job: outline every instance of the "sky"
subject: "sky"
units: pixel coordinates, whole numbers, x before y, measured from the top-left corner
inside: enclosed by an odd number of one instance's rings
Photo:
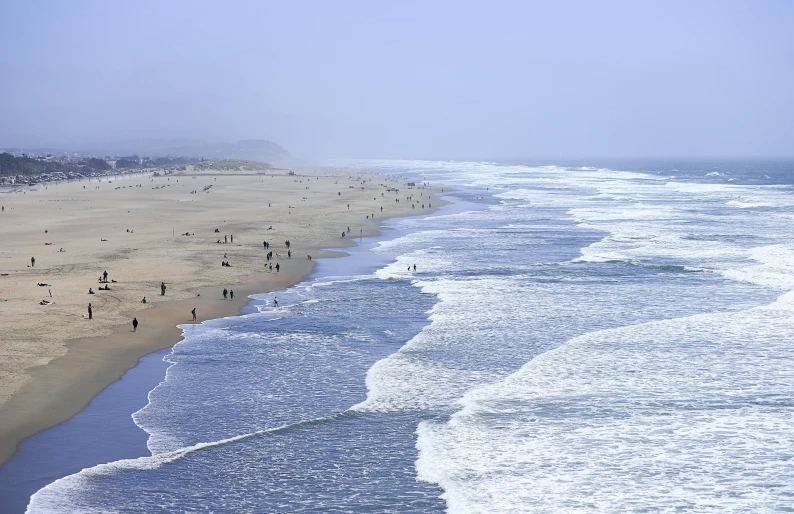
[[[500,159],[562,157],[794,156],[794,0],[714,1],[428,1],[161,1],[5,0],[0,3],[0,147],[85,147],[117,140],[144,138],[194,138],[223,142],[253,138],[273,140],[302,158],[377,158]]]

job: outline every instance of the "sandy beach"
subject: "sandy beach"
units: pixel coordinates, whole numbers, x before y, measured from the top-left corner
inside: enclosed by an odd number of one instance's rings
[[[141,356],[176,343],[182,333],[175,325],[192,322],[191,310],[195,307],[198,321],[236,314],[251,294],[277,290],[300,281],[313,267],[312,258],[344,254],[319,249],[352,245],[351,237],[376,233],[381,219],[430,212],[433,189],[406,189],[402,181],[367,172],[316,168],[295,169],[295,176],[279,169],[245,173],[217,172],[210,174],[189,169],[181,174],[156,177],[145,176],[39,185],[38,190],[0,194],[0,240],[0,320],[0,463],[6,462],[22,439],[57,424],[80,411],[99,392],[136,364]],[[273,251],[272,265],[279,264],[280,272],[267,268],[266,252]],[[235,291],[234,300],[225,300],[221,293],[224,288]],[[401,188],[399,193],[387,192],[385,185]],[[133,332],[131,322],[135,316],[141,325]],[[92,305],[92,319],[88,320],[88,303]],[[108,283],[99,282],[106,270]],[[161,282],[166,285],[165,295],[161,295]]]

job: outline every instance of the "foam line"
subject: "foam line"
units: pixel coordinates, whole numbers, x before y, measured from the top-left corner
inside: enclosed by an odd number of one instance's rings
[[[68,498],[74,493],[80,492],[85,486],[88,479],[106,476],[129,470],[146,470],[158,468],[192,453],[210,449],[232,443],[257,437],[274,435],[295,429],[335,420],[347,414],[351,411],[346,411],[331,415],[257,431],[221,440],[197,444],[172,451],[134,459],[125,459],[86,468],[75,474],[59,479],[36,492],[31,498],[25,513],[32,514],[67,511],[71,506],[61,504],[61,500]]]

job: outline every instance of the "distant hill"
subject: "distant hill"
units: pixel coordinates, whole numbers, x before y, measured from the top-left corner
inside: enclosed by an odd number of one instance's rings
[[[234,171],[238,172],[255,171],[260,171],[269,170],[273,168],[270,164],[264,162],[244,160],[234,159],[227,159],[218,161],[208,161],[192,164],[192,170],[197,171]]]
[[[273,166],[266,162],[250,160],[232,159],[201,160],[197,158],[171,157],[165,157],[143,160],[136,155],[120,158],[112,162],[97,158],[88,158],[78,162],[74,161],[65,164],[56,161],[35,159],[27,156],[16,157],[8,153],[0,153],[0,176],[6,177],[23,175],[28,176],[37,176],[45,174],[62,173],[66,175],[73,172],[94,171],[114,171],[119,173],[136,169],[147,168],[161,168],[185,171],[186,167],[190,166],[192,170],[203,171],[234,171],[238,172],[271,170]]]
[[[278,144],[267,140],[242,140],[235,143],[214,143],[201,140],[181,139],[168,140],[158,139],[141,139],[115,142],[90,149],[90,153],[105,155],[121,154],[126,155],[138,155],[151,157],[160,156],[175,156],[204,158],[211,160],[235,159],[272,162],[290,158],[290,153]]]
[[[6,176],[17,175],[38,175],[44,173],[64,172],[68,170],[63,166],[56,162],[41,161],[27,157],[15,157],[8,153],[0,153],[0,175]]]

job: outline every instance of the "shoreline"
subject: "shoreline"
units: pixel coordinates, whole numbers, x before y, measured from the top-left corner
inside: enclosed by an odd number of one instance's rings
[[[194,306],[197,310],[197,324],[207,320],[240,315],[243,308],[251,302],[250,295],[267,293],[287,288],[302,281],[315,270],[315,260],[296,259],[281,273],[262,272],[250,274],[242,281],[227,287],[236,291],[235,300],[223,300],[219,290],[225,286],[204,286],[194,290],[196,297],[161,301],[155,296],[148,308],[122,313],[130,318],[134,316],[143,318],[137,332],[133,332],[128,324],[114,326],[109,335],[76,338],[65,340],[66,353],[45,364],[28,369],[30,378],[0,409],[0,467],[11,459],[22,441],[43,431],[58,425],[78,414],[102,391],[139,363],[141,358],[154,352],[172,347],[182,340],[182,330],[176,325],[191,323],[190,312]],[[408,210],[363,226],[362,236],[370,237],[380,235],[384,221],[421,215],[429,215],[448,203],[440,198],[439,192],[433,188],[424,190],[430,193],[437,206],[415,213]],[[348,254],[343,249],[357,245],[354,236],[343,240],[327,241],[317,247],[303,247],[316,258],[344,257]]]
[[[313,270],[313,261],[306,261],[304,273],[285,273],[274,280],[265,280],[260,276],[254,280],[230,286],[237,291],[235,300],[223,300],[216,286],[200,288],[201,297],[169,300],[156,304],[149,308],[129,313],[130,317],[146,316],[146,322],[141,324],[137,332],[133,332],[127,324],[114,327],[111,335],[66,340],[67,353],[42,366],[30,370],[31,379],[8,402],[0,406],[0,466],[10,460],[23,440],[69,419],[83,410],[89,402],[128,371],[137,365],[141,358],[153,352],[172,347],[182,339],[182,331],[177,324],[192,323],[190,312],[193,307],[197,308],[197,324],[207,320],[239,315],[242,308],[250,302],[250,295],[272,292],[298,283]],[[110,345],[106,343],[109,338],[114,342]]]

